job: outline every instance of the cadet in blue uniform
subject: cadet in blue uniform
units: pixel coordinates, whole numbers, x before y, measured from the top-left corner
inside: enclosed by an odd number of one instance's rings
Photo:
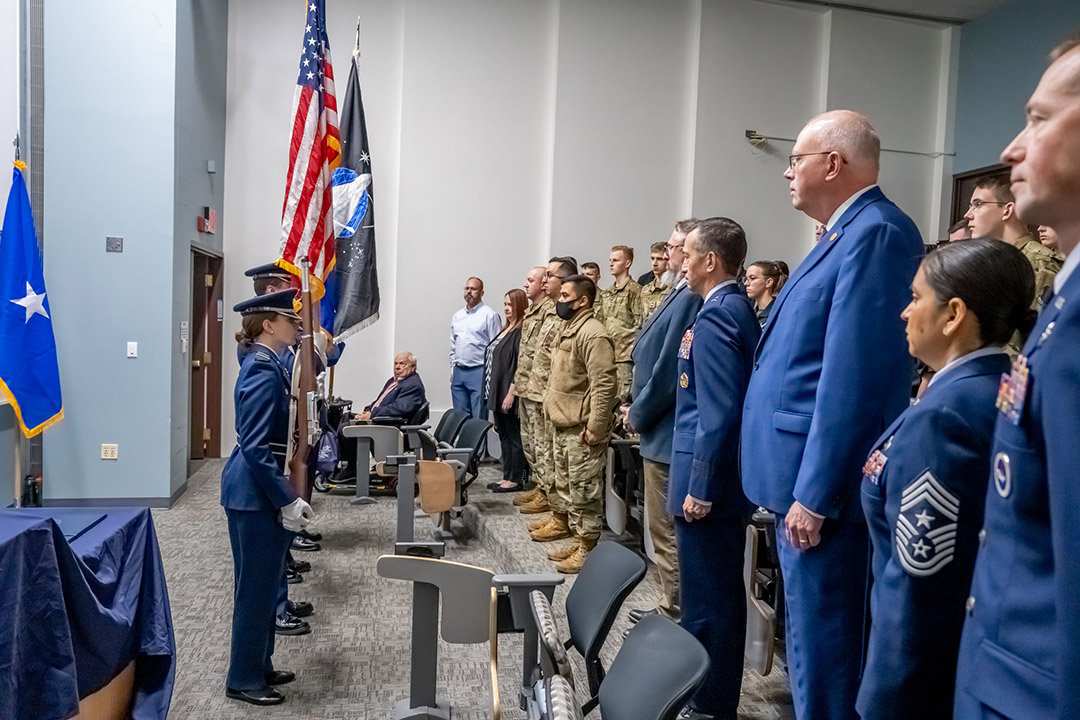
[[[1080,276],[1075,270],[1080,261],[1080,205],[1077,201],[1080,173],[1080,34],[1075,34],[1052,54],[1053,60],[1027,104],[1027,126],[1002,153],[1002,161],[1011,166],[1011,186],[1018,214],[1025,222],[1052,227],[1059,235],[1059,250],[1067,257],[1032,333],[999,392],[984,522],[959,653],[954,712],[958,720],[1005,717],[1014,719],[1075,718],[1080,712],[1080,451]]]
[[[289,377],[279,358],[280,351],[296,342],[298,317],[292,307],[294,292],[279,292],[246,300],[233,308],[242,315],[242,331],[236,339],[248,347],[234,391],[237,443],[222,473],[221,502],[226,511],[234,562],[235,584],[230,665],[226,691],[227,696],[260,705],[278,704],[285,698],[273,687],[295,679],[292,672],[274,670],[271,659],[274,646],[275,608],[289,541],[289,531],[300,531],[314,516],[309,505],[297,496],[284,473],[285,453],[289,428]]]
[[[741,451],[742,484],[749,499],[777,514],[777,549],[783,575],[787,617],[785,642],[795,714],[798,720],[853,718],[862,666],[869,544],[859,496],[862,466],[874,440],[908,405],[913,361],[907,353],[901,316],[923,249],[917,226],[876,186],[881,142],[867,118],[849,111],[834,111],[813,119],[800,133],[785,173],[794,207],[826,226],[826,231],[779,293],[761,337],[744,406]]]
[[[862,719],[920,718],[948,720],[952,715],[956,661],[964,613],[982,523],[999,381],[1011,364],[1003,346],[1019,326],[1029,331],[1034,317],[1027,318],[1034,295],[1034,278],[1029,261],[1009,243],[983,239],[955,242],[933,251],[923,262],[912,284],[912,301],[904,311],[910,353],[937,371],[924,393],[879,437],[863,469],[862,500],[872,543],[871,621],[867,656],[856,707]]]
[[[290,548],[286,557],[286,571],[281,580],[276,608],[276,633],[283,635],[302,635],[310,632],[310,625],[302,619],[313,614],[315,606],[305,601],[293,601],[288,598],[288,584],[304,582],[302,573],[310,571],[312,565],[306,561],[295,561]],[[244,275],[252,279],[255,294],[259,296],[275,292],[293,290],[292,285],[293,276],[272,262],[246,270]],[[316,542],[322,535],[305,530],[291,538],[291,546],[295,548],[297,543],[301,544],[301,549],[320,549]],[[283,366],[291,376],[295,360],[295,349],[291,346],[283,349],[279,356]],[[237,342],[238,363],[242,366],[245,355],[255,346]]]
[[[761,331],[749,300],[736,284],[736,276],[745,259],[747,246],[743,228],[727,218],[713,218],[702,221],[686,238],[684,267],[689,290],[705,300],[692,326],[685,331],[678,355],[678,383],[668,508],[674,517],[680,573],[681,625],[701,641],[709,653],[710,665],[705,682],[690,702],[687,717],[735,718],[740,696],[747,608],[743,576],[744,548],[750,506],[743,493],[738,468],[738,452],[743,400],[752,369],[754,351]]]

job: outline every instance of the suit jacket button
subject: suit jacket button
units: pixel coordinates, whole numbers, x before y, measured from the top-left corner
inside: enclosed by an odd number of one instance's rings
[[[757,361],[755,361],[753,365],[753,368],[755,371],[758,370],[759,365]]]
[[[972,614],[975,604],[976,600],[974,596],[969,596],[965,604],[965,608],[968,614]]]
[[[978,535],[978,540],[980,545],[984,544],[986,536],[986,531],[984,527],[980,531]]]

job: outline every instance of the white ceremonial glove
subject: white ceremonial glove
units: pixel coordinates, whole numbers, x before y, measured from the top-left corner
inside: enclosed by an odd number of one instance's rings
[[[285,528],[291,532],[298,532],[306,527],[310,523],[314,516],[313,508],[302,498],[298,498],[291,503],[281,508],[282,523]]]

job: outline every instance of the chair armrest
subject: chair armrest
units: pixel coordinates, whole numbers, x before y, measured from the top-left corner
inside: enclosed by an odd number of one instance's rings
[[[640,437],[630,438],[622,438],[613,435],[609,440],[609,444],[615,446],[636,446],[640,445]]]
[[[452,448],[440,448],[436,451],[439,458],[449,460],[455,460],[467,466],[472,455],[472,450]]]
[[[559,574],[550,573],[546,574],[504,574],[494,576],[492,580],[493,586],[508,593],[510,602],[513,625],[515,630],[519,632],[532,624],[532,615],[530,595],[533,590],[538,590],[546,596],[550,602],[553,598],[554,588],[565,583],[565,577]]]
[[[399,426],[401,430],[408,431],[430,430],[431,426],[429,425],[409,425],[407,424]]]

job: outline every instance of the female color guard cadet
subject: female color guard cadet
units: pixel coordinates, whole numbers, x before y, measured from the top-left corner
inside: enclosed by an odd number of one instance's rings
[[[237,443],[222,473],[221,502],[226,511],[234,564],[234,604],[230,663],[226,696],[259,705],[281,704],[285,697],[272,687],[292,681],[295,673],[273,669],[271,657],[274,649],[276,603],[291,534],[306,527],[313,515],[310,505],[297,496],[284,472],[286,447],[289,430],[289,374],[279,359],[282,351],[296,343],[299,317],[293,309],[294,290],[287,290],[252,298],[233,307],[242,314],[242,329],[236,339],[246,349],[234,393]]]
[[[912,284],[913,299],[903,312],[910,353],[937,371],[923,395],[898,418],[877,441],[863,469],[862,500],[872,543],[871,623],[866,663],[856,707],[862,718],[951,718],[958,648],[983,517],[999,382],[1011,364],[1002,347],[1020,325],[1023,333],[1031,329],[1030,305],[1034,294],[1033,272],[1023,255],[1011,245],[990,239],[955,242],[932,252],[924,259]]]

